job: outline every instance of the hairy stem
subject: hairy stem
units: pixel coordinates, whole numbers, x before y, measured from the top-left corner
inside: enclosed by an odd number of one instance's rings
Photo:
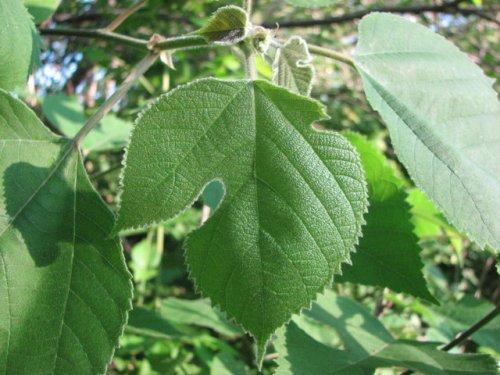
[[[158,58],[158,54],[154,53],[149,53],[145,58],[141,60],[137,66],[133,69],[123,82],[117,89],[99,108],[89,119],[87,122],[76,135],[73,140],[74,147],[78,147],[83,139],[100,121],[112,108],[117,102],[125,96],[128,91],[134,84],[149,68]]]
[[[317,55],[329,58],[349,65],[353,67],[354,67],[354,63],[351,57],[350,57],[346,55],[326,48],[314,45],[308,44],[308,48],[311,53]]]
[[[250,18],[252,11],[252,0],[244,0],[243,3],[243,8],[247,13],[249,18]]]

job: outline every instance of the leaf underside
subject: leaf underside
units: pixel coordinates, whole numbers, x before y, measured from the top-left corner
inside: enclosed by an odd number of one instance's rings
[[[186,253],[191,275],[200,291],[255,337],[261,349],[274,331],[313,299],[332,279],[333,273],[340,271],[340,263],[348,261],[350,252],[356,244],[366,206],[366,190],[363,171],[357,153],[341,134],[330,132],[318,132],[312,129],[311,122],[326,116],[318,103],[262,81],[225,81],[207,78],[182,87],[162,97],[143,113],[135,127],[128,149],[126,166],[122,178],[122,192],[117,229],[148,225],[172,217],[193,203],[208,182],[218,179],[224,183],[225,197],[211,218],[187,239]]]
[[[345,264],[342,268],[342,274],[334,280],[338,282],[348,282],[386,287],[398,292],[408,293],[435,303],[436,299],[429,292],[422,272],[423,264],[419,255],[420,249],[417,236],[413,232],[414,227],[411,223],[410,206],[406,201],[407,195],[403,187],[403,181],[397,177],[380,151],[361,136],[353,133],[344,134],[356,148],[361,158],[366,175],[369,192],[369,210],[365,218],[367,223],[363,228],[363,235],[355,253],[351,257],[352,265]]]
[[[51,134],[23,103],[0,90],[0,355],[0,373],[13,374],[53,373],[62,374],[103,374],[111,358],[126,321],[126,312],[130,309],[131,285],[118,238],[107,238],[114,224],[114,217],[90,184],[79,153],[70,141]]]
[[[490,375],[497,374],[497,366],[494,358],[484,354],[450,354],[437,349],[437,343],[395,339],[391,335],[376,317],[372,316],[363,306],[348,298],[334,295],[330,290],[319,297],[310,311],[305,312],[303,316],[294,319],[286,329],[280,330],[275,346],[279,354],[277,375],[340,374],[344,375],[372,373],[375,369],[388,367],[409,368],[420,373],[432,375],[442,375],[479,374]],[[344,349],[340,349],[330,346],[332,339],[326,340],[319,337],[313,338],[302,326],[306,328],[314,327],[325,335],[330,331],[342,341]]]
[[[482,247],[488,245],[496,250],[500,249],[500,162],[500,105],[490,79],[485,76],[482,71],[452,44],[426,28],[397,16],[379,13],[366,16],[360,24],[359,42],[354,57],[355,64],[363,79],[365,92],[372,107],[380,113],[389,129],[395,150],[415,182],[443,212],[452,224]]]

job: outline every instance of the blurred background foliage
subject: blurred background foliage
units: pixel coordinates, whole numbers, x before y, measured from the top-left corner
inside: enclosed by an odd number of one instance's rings
[[[419,236],[425,276],[430,290],[443,305],[437,306],[410,296],[380,288],[346,283],[333,285],[333,290],[340,295],[356,299],[372,311],[396,337],[446,342],[500,302],[500,284],[496,267],[498,262],[490,251],[483,252],[453,228],[419,190],[413,187],[404,169],[396,160],[385,127],[376,113],[371,110],[362,92],[360,79],[350,67],[315,56],[316,77],[312,95],[326,106],[331,118],[321,125],[339,131],[348,130],[363,134],[382,150],[397,173],[405,179],[415,232]],[[252,340],[195,292],[184,263],[182,244],[189,232],[198,227],[208,211],[203,202],[213,207],[221,191],[213,185],[194,206],[175,218],[148,230],[123,233],[124,250],[135,284],[134,308],[120,346],[109,369],[109,374],[258,374],[253,358]],[[385,8],[408,9],[404,16],[422,23],[450,39],[491,77],[497,79],[500,72],[499,5],[494,1],[453,1],[444,9],[441,1],[332,1],[329,7],[308,9],[295,6],[283,0],[254,0],[253,24],[266,24],[280,40],[298,34],[311,43],[350,54],[357,42],[357,24],[361,15],[370,10]],[[114,42],[69,36],[45,36],[40,64],[30,79],[26,90],[18,92],[55,132],[72,136],[115,89],[134,65],[143,57],[144,51]],[[157,62],[82,144],[86,159],[86,167],[97,190],[111,207],[116,207],[118,180],[123,150],[135,117],[155,98],[173,88],[199,78],[210,76],[231,79],[244,78],[244,66],[237,51],[229,47],[212,48],[173,53],[173,67]],[[213,11],[222,6],[240,3],[235,1],[149,0],[115,31],[121,34],[147,39],[155,33],[165,36],[176,36],[191,32],[202,26]],[[51,17],[50,10],[36,9],[36,0],[27,0],[40,28],[101,29],[137,2],[130,0],[63,0]],[[498,357],[500,352],[500,322],[498,318],[455,351],[486,352]],[[260,78],[271,78],[270,55],[258,57],[258,69]],[[265,359],[263,372],[268,375],[274,371],[276,354],[271,347]],[[441,11],[422,11],[421,7],[435,7]]]

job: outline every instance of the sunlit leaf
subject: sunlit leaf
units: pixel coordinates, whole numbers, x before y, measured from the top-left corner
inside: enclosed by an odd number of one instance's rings
[[[226,194],[220,206],[206,223],[187,238],[186,251],[191,274],[199,290],[256,337],[261,350],[273,331],[311,301],[332,279],[356,244],[366,206],[366,190],[364,176],[357,153],[347,140],[339,133],[315,131],[310,124],[325,116],[322,107],[315,101],[294,94],[263,81],[225,81],[206,79],[184,86],[162,97],[140,116],[128,147],[126,166],[122,180],[123,189],[117,229],[145,226],[174,216],[193,202],[207,183],[216,179],[224,183]]]

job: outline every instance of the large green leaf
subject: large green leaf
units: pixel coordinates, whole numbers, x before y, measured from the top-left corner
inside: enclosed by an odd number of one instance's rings
[[[275,57],[273,67],[273,82],[278,85],[287,88],[293,92],[308,96],[311,91],[315,72],[314,67],[311,63],[312,59],[306,43],[302,38],[294,36],[287,41],[278,50]]]
[[[15,374],[55,373],[60,374],[95,374],[104,373],[125,324],[127,312],[130,308],[131,290],[130,276],[127,270],[118,238],[109,236],[114,224],[114,217],[90,184],[79,153],[70,140],[53,135],[23,103],[0,90],[0,336],[0,373]]]
[[[84,108],[74,97],[62,94],[47,96],[43,101],[42,106],[43,112],[53,126],[59,130],[64,136],[73,137],[83,126],[86,122],[87,118],[84,113]],[[107,114],[100,122],[88,135],[82,142],[82,147],[86,153],[94,151],[98,152],[121,148],[127,143],[132,126],[132,124],[119,118],[112,114]]]
[[[40,40],[31,17],[27,10],[23,5],[21,0],[2,0],[0,3],[0,88],[10,91],[19,86],[25,85],[32,68],[38,61],[40,46]]]
[[[361,136],[348,132],[347,137],[355,146],[361,157],[368,184],[369,194],[369,211],[366,217],[366,225],[363,230],[363,234],[356,252],[351,257],[352,265],[345,264],[342,269],[343,273],[336,281],[346,281],[368,285],[376,285],[389,288],[398,292],[404,292],[436,303],[435,299],[429,292],[421,271],[423,264],[419,256],[420,248],[411,223],[410,206],[406,201],[407,195],[403,188],[403,181],[397,177],[380,151]]]
[[[126,166],[122,179],[123,189],[117,229],[148,225],[168,218],[183,210],[195,200],[208,182],[218,179],[224,183],[226,193],[223,201],[209,220],[188,238],[186,248],[189,267],[198,289],[254,335],[261,349],[274,330],[311,301],[331,280],[356,244],[366,206],[366,190],[364,176],[357,152],[340,133],[314,131],[310,123],[325,116],[321,104],[262,81],[223,81],[207,78],[179,88],[162,97],[140,116],[128,147]]]
[[[396,152],[415,182],[444,213],[451,223],[483,247],[488,244],[495,249],[500,249],[500,162],[500,106],[495,92],[492,87],[492,80],[486,77],[478,66],[473,63],[452,44],[423,26],[390,14],[373,14],[363,18],[360,27],[359,41],[354,57],[355,64],[363,79],[365,92],[372,107],[379,112],[388,126]]]
[[[286,329],[281,329],[275,344],[280,356],[277,361],[279,365],[276,374],[280,375],[341,374],[347,375],[372,373],[376,368],[387,367],[409,368],[424,374],[437,375],[452,374],[456,375],[465,374],[497,374],[497,366],[495,360],[488,355],[468,354],[451,354],[438,350],[436,343],[394,339],[381,323],[358,303],[345,297],[339,297],[328,291],[314,303],[311,311],[306,312],[304,317],[295,318]],[[307,327],[303,319],[309,320],[326,330],[334,328],[340,338],[344,349],[335,348],[327,342],[320,342],[313,338],[301,327]]]

